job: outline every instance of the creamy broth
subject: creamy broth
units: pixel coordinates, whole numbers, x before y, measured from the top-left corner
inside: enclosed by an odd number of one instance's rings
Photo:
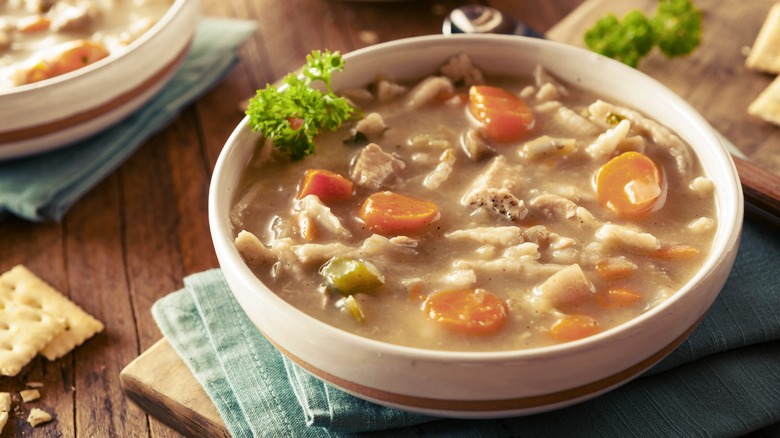
[[[382,123],[353,124],[319,137],[317,154],[297,163],[278,157],[262,142],[245,172],[231,214],[238,247],[258,277],[278,295],[301,310],[329,324],[366,337],[401,345],[444,350],[484,351],[524,349],[555,344],[591,335],[628,321],[671,296],[698,270],[708,253],[717,226],[713,188],[689,147],[665,128],[627,108],[603,102],[589,92],[559,82],[539,67],[534,77],[489,77],[485,78],[463,57],[457,59],[472,76],[455,75],[432,92],[414,84],[375,83],[369,96],[365,91],[345,90],[368,116]],[[614,158],[633,151],[651,159],[660,169],[659,192],[648,211],[628,217],[605,204],[597,189],[599,170]],[[485,135],[485,125],[473,116],[466,94],[471,84],[484,82],[520,96],[534,114],[533,126],[519,139],[501,143]],[[494,331],[457,330],[432,318],[429,300],[437,293],[451,290],[486,291],[499,298],[505,310],[505,322]],[[390,191],[435,203],[439,212],[431,223],[414,232],[374,234],[360,217],[361,204],[373,193]],[[351,294],[363,318],[356,318],[343,295],[327,285],[321,267],[339,255],[371,263],[380,273],[385,283],[369,291]],[[328,169],[354,181],[354,195],[350,200],[322,202],[296,199],[306,169]],[[368,149],[377,147],[402,163],[381,179],[362,181],[355,168]],[[496,208],[496,199],[483,203],[480,181],[506,188],[512,201]],[[579,330],[567,331],[568,323],[583,325]],[[307,234],[307,226],[317,226],[316,236]],[[372,162],[371,170],[390,165]],[[640,183],[637,196],[647,192]],[[366,132],[355,137],[356,126]]]
[[[0,89],[43,80],[94,62],[107,56],[120,51],[154,25],[170,7],[174,0],[0,0]],[[78,65],[63,58],[70,55],[80,59]],[[85,41],[95,44],[88,46],[80,45]],[[30,74],[37,67],[39,74]],[[53,65],[59,65],[54,68],[47,68]]]

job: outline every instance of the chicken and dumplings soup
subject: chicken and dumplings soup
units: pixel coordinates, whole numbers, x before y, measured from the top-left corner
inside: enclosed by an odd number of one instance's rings
[[[560,81],[542,65],[526,76],[500,77],[484,73],[464,54],[446,61],[436,72],[413,83],[398,82],[381,74],[367,88],[340,90],[362,113],[335,131],[319,134],[315,154],[296,161],[278,153],[267,140],[260,142],[241,179],[230,213],[237,248],[251,269],[271,290],[300,310],[335,327],[384,342],[421,348],[456,351],[518,350],[558,344],[591,336],[631,320],[669,298],[696,273],[708,255],[717,227],[714,188],[689,145],[668,128],[622,103],[607,101],[581,87]]]

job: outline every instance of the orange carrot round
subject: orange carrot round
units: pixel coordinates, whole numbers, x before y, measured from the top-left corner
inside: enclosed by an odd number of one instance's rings
[[[64,74],[78,69],[109,56],[109,52],[102,44],[88,40],[81,40],[66,44],[65,49],[55,58],[51,59],[51,69],[54,76]]]
[[[606,309],[612,309],[629,307],[640,301],[642,297],[639,293],[633,291],[625,288],[611,288],[597,294],[597,299],[600,307]]]
[[[501,88],[490,86],[480,85],[470,87],[469,93],[471,113],[484,124],[485,134],[490,138],[500,142],[510,142],[520,139],[534,126],[534,116],[532,110],[521,98]]]
[[[660,168],[650,157],[638,152],[630,151],[613,158],[599,169],[596,178],[596,190],[600,203],[614,212],[619,216],[627,218],[642,218],[649,214],[664,198],[665,186]]]
[[[417,233],[423,230],[431,223],[438,219],[440,215],[438,207],[435,203],[388,191],[371,194],[364,202],[358,214],[370,231],[385,235],[400,235]]]
[[[310,194],[314,194],[323,202],[346,200],[352,199],[353,193],[353,182],[347,178],[337,173],[324,169],[307,169],[299,185],[299,189],[298,198],[301,199]]]
[[[699,254],[698,248],[688,245],[674,245],[670,246],[664,246],[653,253],[649,254],[657,258],[670,260],[674,260],[693,257]]]
[[[492,335],[502,328],[508,317],[508,309],[506,303],[496,295],[482,289],[459,289],[438,292],[434,293],[425,301],[424,310],[430,319],[439,323],[450,330],[471,335]]]
[[[598,323],[595,319],[586,315],[576,314],[564,316],[554,323],[548,333],[549,336],[556,340],[564,342],[573,341],[594,335],[600,331]]]

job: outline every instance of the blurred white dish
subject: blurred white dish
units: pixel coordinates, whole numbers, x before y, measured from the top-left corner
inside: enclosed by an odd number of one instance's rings
[[[154,96],[171,78],[185,58],[199,17],[200,0],[175,0],[170,8],[156,24],[121,52],[69,73],[39,82],[0,90],[0,160],[17,158],[63,147],[97,133],[126,117]]]

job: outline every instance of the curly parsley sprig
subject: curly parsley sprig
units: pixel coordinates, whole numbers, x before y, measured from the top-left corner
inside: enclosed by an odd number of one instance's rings
[[[246,112],[249,117],[249,125],[254,131],[258,131],[273,142],[275,147],[296,162],[316,152],[315,137],[325,130],[335,131],[346,121],[362,113],[346,99],[338,96],[332,91],[331,80],[332,74],[344,69],[344,61],[339,52],[314,50],[306,58],[306,64],[300,74],[291,73],[284,77],[282,88],[271,85],[257,91],[256,96],[250,99]],[[326,92],[315,89],[310,85],[316,81],[324,82]]]
[[[629,13],[620,20],[612,13],[600,19],[584,36],[585,45],[593,51],[618,60],[635,68],[641,59],[657,45],[663,54],[670,58],[689,54],[701,43],[702,23],[702,12],[693,6],[692,0],[660,0],[654,16],[650,18],[637,9]]]

